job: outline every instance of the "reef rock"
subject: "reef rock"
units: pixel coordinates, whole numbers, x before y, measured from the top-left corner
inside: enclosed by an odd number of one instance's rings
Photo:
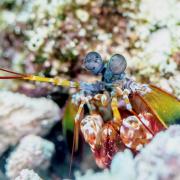
[[[42,180],[33,170],[25,169],[23,169],[20,173],[20,175],[19,176],[14,179],[16,180]]]
[[[54,154],[55,148],[53,143],[42,138],[34,135],[28,135],[21,140],[19,145],[17,147],[14,152],[12,152],[10,156],[7,160],[6,169],[6,174],[9,179],[13,179],[18,176],[25,176],[24,173],[19,173],[24,169],[30,169],[43,172],[47,170],[50,164],[51,159],[53,154]]]
[[[0,91],[0,140],[1,138],[0,145],[0,155],[11,145],[15,145],[21,138],[29,134],[34,134],[42,136],[46,135],[50,130],[55,123],[61,118],[61,113],[59,107],[51,100],[44,98],[31,98],[24,95],[18,93],[14,93],[6,91]]]
[[[160,132],[152,141],[152,142],[145,147],[138,156],[136,156],[135,160],[137,176],[137,180],[179,180],[180,178],[180,170],[179,172],[180,166],[180,126],[176,125],[177,126],[171,126],[168,130],[164,132]]]

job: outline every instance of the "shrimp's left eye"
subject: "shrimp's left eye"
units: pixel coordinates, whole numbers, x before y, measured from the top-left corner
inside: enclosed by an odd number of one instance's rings
[[[101,70],[103,66],[104,65],[101,57],[99,53],[95,52],[89,52],[86,56],[84,60],[84,64],[86,69],[89,70],[94,74],[96,74],[100,73]]]
[[[109,68],[113,74],[120,74],[124,72],[127,66],[127,63],[124,57],[125,56],[123,56],[119,54],[117,54],[113,55],[110,59],[109,64]]]

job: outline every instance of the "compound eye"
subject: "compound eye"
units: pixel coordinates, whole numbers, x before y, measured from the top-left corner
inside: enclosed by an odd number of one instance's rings
[[[89,52],[86,56],[84,60],[84,64],[86,69],[91,71],[92,73],[97,74],[98,74],[101,69],[102,69],[103,63],[102,59],[99,53],[95,52]]]
[[[127,63],[124,57],[125,56],[123,56],[119,54],[117,54],[113,55],[110,59],[109,64],[109,68],[112,72],[114,74],[120,74],[124,72],[127,66]]]

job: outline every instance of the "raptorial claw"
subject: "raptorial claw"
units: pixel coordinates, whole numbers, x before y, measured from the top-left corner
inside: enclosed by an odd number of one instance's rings
[[[152,135],[143,125],[144,124],[141,124],[136,116],[130,116],[124,119],[123,120],[122,126],[120,128],[120,136],[124,144],[129,148],[133,150],[138,151],[146,144],[151,140],[153,136]]]
[[[100,140],[99,144],[97,144],[93,150],[93,152],[95,159],[97,165],[101,168],[106,168],[110,166],[112,159],[117,152],[122,151],[126,148],[125,147],[120,138],[119,127],[119,125],[112,121],[106,122],[103,126],[99,135]]]
[[[103,120],[101,116],[97,114],[93,114],[95,115],[89,115],[84,118],[81,122],[80,125],[81,131],[85,140],[91,147],[92,148],[93,148],[100,142],[99,138],[99,134],[101,131],[102,125],[103,127]]]

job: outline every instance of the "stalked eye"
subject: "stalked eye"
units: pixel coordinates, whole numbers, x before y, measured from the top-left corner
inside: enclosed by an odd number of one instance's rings
[[[109,64],[109,68],[112,72],[114,74],[120,74],[125,71],[126,67],[127,67],[127,63],[125,59],[122,55],[118,54],[113,55],[110,59]]]
[[[100,73],[101,70],[103,66],[103,62],[101,57],[99,53],[95,52],[89,52],[86,56],[84,60],[84,65],[87,70],[90,70],[93,74],[97,74]]]

